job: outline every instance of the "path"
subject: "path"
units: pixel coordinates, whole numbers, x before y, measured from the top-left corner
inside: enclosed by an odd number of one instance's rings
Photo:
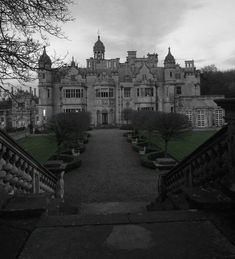
[[[131,145],[126,142],[126,138],[123,137],[123,131],[116,129],[102,129],[91,131],[91,136],[90,141],[84,154],[82,154],[82,166],[75,170],[65,175],[65,187],[66,199],[73,203],[110,202],[138,202],[143,201],[148,202],[152,200],[156,197],[156,175],[154,170],[143,168],[140,164],[139,155],[132,150]]]

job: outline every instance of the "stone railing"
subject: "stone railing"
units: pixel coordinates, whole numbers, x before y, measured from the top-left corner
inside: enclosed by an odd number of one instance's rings
[[[220,130],[188,156],[184,159],[175,167],[167,173],[160,175],[158,180],[159,196],[163,198],[169,193],[176,193],[181,191],[183,187],[193,187],[207,185],[217,185],[226,182],[228,188],[234,188],[235,180],[235,138],[235,99],[231,98],[227,99],[216,100],[216,103],[220,106],[225,109],[226,116],[225,119],[228,124]]]
[[[11,194],[18,193],[33,193],[50,192],[55,193],[57,185],[57,177],[46,169],[31,156],[23,149],[10,137],[6,134],[0,130],[0,186],[7,192]]]
[[[228,137],[227,133],[229,127],[225,126],[188,156],[184,159],[176,166],[170,171],[166,174],[161,176],[161,181],[164,186],[164,190],[166,193],[170,192],[174,193],[179,192],[182,187],[193,187],[216,181],[219,178],[225,175],[229,170],[228,165],[228,143],[227,145]]]

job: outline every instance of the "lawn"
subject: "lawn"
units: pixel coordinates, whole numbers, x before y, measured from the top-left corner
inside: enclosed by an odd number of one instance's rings
[[[50,156],[56,151],[57,147],[55,136],[54,136],[48,135],[50,136],[32,136],[17,140],[17,143],[21,146],[29,153],[39,162],[41,163],[45,163]]]
[[[179,160],[183,160],[182,159],[193,151],[204,142],[213,135],[216,131],[215,131],[209,130],[211,131],[193,131],[189,133],[182,138],[173,140],[169,142],[168,149],[168,153],[172,155],[174,157]],[[160,136],[156,135],[152,137],[152,142],[157,145],[163,149],[164,149],[164,142]]]

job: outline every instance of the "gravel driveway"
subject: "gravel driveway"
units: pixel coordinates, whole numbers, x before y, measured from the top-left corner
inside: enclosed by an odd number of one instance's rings
[[[91,131],[91,136],[90,141],[87,145],[85,153],[81,155],[82,163],[82,167],[70,172],[65,175],[65,198],[69,201],[73,203],[110,202],[127,202],[152,201],[156,196],[156,174],[154,170],[143,168],[140,164],[139,155],[131,149],[131,145],[126,142],[126,138],[123,137],[123,131],[116,129],[102,129]]]

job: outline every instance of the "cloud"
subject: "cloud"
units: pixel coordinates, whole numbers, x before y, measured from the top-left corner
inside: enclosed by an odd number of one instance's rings
[[[54,44],[57,49],[65,50],[67,45],[68,51],[72,53],[79,54],[84,58],[84,53],[88,57],[92,55],[92,48],[97,36],[97,30],[99,29],[101,33],[101,37],[106,47],[107,53],[113,54],[113,57],[126,57],[126,51],[131,49],[139,51],[140,55],[155,51],[157,42],[166,35],[175,30],[181,23],[186,12],[193,8],[200,8],[200,5],[196,5],[187,0],[167,0],[147,0],[143,1],[137,0],[88,0],[81,0],[72,8],[72,13],[76,21],[65,26],[64,29],[71,41],[67,43],[59,41],[51,38],[52,48]]]
[[[198,65],[216,63],[217,67],[223,67],[235,48],[234,37],[235,17],[233,13],[235,6],[235,0],[226,0],[226,2],[210,0],[195,0],[193,1],[183,0],[90,0],[80,0],[72,9],[73,16],[77,19],[75,22],[65,25],[64,30],[71,41],[51,39],[51,52],[54,48],[59,54],[70,53],[69,57],[74,56],[79,60],[80,64],[85,65],[85,60],[93,55],[93,46],[97,38],[97,31],[100,30],[101,35],[101,39],[106,46],[106,58],[113,58],[120,57],[122,62],[124,61],[128,50],[138,50],[138,56],[146,55],[149,52],[158,52],[161,63],[167,53],[168,46],[171,46],[173,54],[179,63],[184,59],[205,60],[204,62],[200,61]]]

